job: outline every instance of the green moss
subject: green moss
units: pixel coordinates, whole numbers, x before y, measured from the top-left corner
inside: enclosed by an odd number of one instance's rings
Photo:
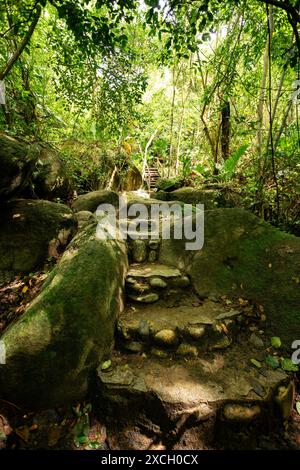
[[[119,297],[123,284],[124,271],[126,266],[126,255],[122,246],[116,241],[98,241],[95,236],[95,226],[90,226],[85,233],[78,234],[56,268],[52,271],[41,292],[18,322],[11,326],[2,337],[7,345],[7,360],[8,368],[3,370],[0,376],[0,390],[7,396],[14,397],[16,401],[32,405],[43,404],[61,404],[84,396],[91,370],[103,356],[109,354],[113,340],[115,317],[120,307]]]
[[[59,232],[63,230],[70,231],[70,236],[74,233],[76,225],[76,221],[71,210],[67,206],[47,201],[37,200],[26,200],[20,199],[1,204],[0,210],[1,212],[0,229],[0,270],[11,270],[17,272],[29,272],[36,268],[48,258],[48,249],[50,241],[57,239]]]
[[[180,262],[184,262],[191,276],[192,282],[198,294],[204,297],[211,295],[219,296],[224,295],[246,298],[264,306],[269,321],[268,326],[272,332],[285,339],[288,346],[295,338],[296,331],[300,331],[300,289],[296,282],[300,277],[300,239],[280,231],[263,222],[252,214],[240,209],[220,209],[213,211],[207,212],[205,216],[205,237],[204,246],[201,251],[194,253],[184,251],[183,243],[174,240],[162,241],[160,258],[175,266]]]

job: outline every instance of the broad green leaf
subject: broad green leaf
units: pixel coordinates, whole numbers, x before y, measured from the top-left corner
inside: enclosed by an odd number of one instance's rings
[[[81,437],[80,435],[77,439],[78,443],[81,444],[85,444],[89,442],[89,440],[87,436],[83,435]]]
[[[290,358],[285,358],[281,360],[281,366],[283,370],[290,372],[297,372],[299,368],[298,367],[296,364],[294,364]]]
[[[101,370],[106,370],[111,367],[111,360],[106,360],[108,361],[104,361],[101,365]]]
[[[266,364],[273,369],[280,367],[280,364],[278,358],[270,355],[268,355],[265,360]]]
[[[144,0],[146,5],[147,5],[153,8],[153,7],[157,7],[159,4],[159,0]]]
[[[224,162],[223,171],[224,176],[226,179],[230,179],[234,174],[236,170],[238,162],[245,153],[248,147],[248,143],[240,147]]]
[[[257,360],[255,359],[251,359],[251,362],[255,367],[260,368],[262,367],[261,363]]]
[[[298,400],[296,403],[296,409],[298,414],[300,415],[300,403]]]
[[[89,447],[93,449],[102,449],[103,446],[98,442],[96,441],[92,441],[89,443]]]
[[[280,348],[281,346],[281,339],[278,337],[275,336],[271,338],[271,345],[275,348]]]

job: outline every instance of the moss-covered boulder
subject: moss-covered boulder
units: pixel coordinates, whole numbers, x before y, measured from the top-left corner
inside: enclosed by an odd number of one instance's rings
[[[113,341],[115,319],[122,307],[124,277],[127,261],[124,244],[114,240],[101,240],[96,238],[96,227],[92,225],[77,234],[57,266],[51,273],[45,283],[41,292],[18,321],[7,329],[2,336],[6,349],[6,365],[0,365],[0,397],[30,408],[47,407],[64,404],[85,397],[93,371],[102,359],[105,360],[110,353]]]
[[[203,249],[195,252],[185,250],[185,240],[163,240],[160,249],[160,262],[166,263],[186,269],[191,278],[192,283],[197,293],[203,297],[224,295],[249,299],[263,306],[267,316],[267,326],[270,332],[279,336],[284,340],[287,346],[291,346],[292,341],[299,338],[300,332],[300,239],[274,228],[247,211],[237,208],[208,211],[205,216],[205,239]]]
[[[31,178],[37,164],[39,153],[39,149],[37,145],[28,145],[22,141],[2,133],[0,135],[0,200],[8,199],[13,196],[19,195],[29,184]]]
[[[108,203],[113,205],[117,206],[119,202],[118,194],[116,192],[108,190],[101,190],[97,191],[94,191],[81,195],[73,202],[72,206],[73,212],[86,211],[95,212],[100,204]]]
[[[197,189],[190,187],[184,187],[168,192],[160,190],[153,197],[164,201],[180,201],[186,204],[204,204],[205,210],[210,210],[215,209],[219,207],[224,207],[227,205],[226,200],[224,194],[220,190],[208,189]]]
[[[158,191],[170,192],[180,188],[184,185],[184,181],[180,179],[175,178],[171,179],[163,178],[159,178],[156,183],[155,186],[156,187]]]
[[[65,165],[59,154],[53,149],[44,145],[40,145],[38,162],[32,177],[32,188],[35,195],[42,199],[53,200],[61,199],[63,201],[67,201],[72,195],[72,184],[67,174]]]
[[[143,181],[141,173],[137,167],[131,164],[128,167],[122,174],[121,177],[116,176],[116,177],[113,184],[113,188],[117,190],[124,191],[134,191],[139,189],[142,185]]]
[[[76,230],[77,222],[72,212],[67,206],[48,201],[23,199],[19,199],[1,203],[0,208],[0,271],[30,272],[44,263],[48,257],[58,257],[63,251]]]

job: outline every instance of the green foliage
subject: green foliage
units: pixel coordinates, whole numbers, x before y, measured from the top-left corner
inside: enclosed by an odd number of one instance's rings
[[[160,174],[168,179],[182,180],[190,184],[224,184],[241,193],[245,204],[260,216],[296,234],[300,234],[299,179],[299,114],[295,105],[289,108],[293,83],[298,77],[299,54],[286,13],[282,8],[273,7],[274,29],[271,43],[271,92],[269,96],[269,72],[262,92],[264,54],[268,38],[265,2],[258,0],[225,0],[170,0],[166,2],[151,0],[142,3],[137,0],[100,0],[93,2],[69,0],[47,0],[34,3],[29,0],[6,2],[0,13],[0,70],[5,66],[27,32],[37,5],[41,4],[43,11],[32,37],[6,79],[7,103],[0,112],[0,130],[32,140],[39,139],[61,147],[65,162],[77,189],[82,192],[105,184],[107,176],[116,163],[122,177],[129,159],[142,170],[144,159],[159,167]],[[101,157],[69,152],[62,143],[70,140],[101,145]],[[225,102],[230,105],[228,148],[237,150],[228,158],[222,154],[222,110]],[[258,103],[262,96],[264,104],[262,150],[260,160],[257,151]],[[274,112],[272,127],[276,168],[272,167],[269,133],[269,104]],[[118,153],[124,142],[130,142],[131,149],[126,158]],[[280,214],[277,209],[275,177],[280,195]]]
[[[167,191],[172,191],[179,188],[183,185],[183,181],[179,178],[175,178],[167,179],[162,178],[158,180],[156,186],[159,190]]]
[[[66,168],[68,174],[72,182],[73,187],[80,193],[91,191],[103,188],[105,187],[114,168],[114,160],[112,155],[113,154],[103,150],[99,144],[95,143],[85,144],[75,141],[71,141],[65,143],[61,150],[61,156]]]
[[[294,364],[290,358],[283,358],[281,361],[281,365],[282,369],[288,372],[296,372],[300,369],[299,368],[296,364]]]
[[[256,368],[260,369],[262,366],[261,362],[253,358],[252,360],[251,358],[251,362],[253,366],[254,365]]]
[[[278,358],[275,356],[268,355],[265,360],[267,365],[273,369],[276,369],[280,367],[280,364]]]
[[[222,170],[222,179],[223,177],[226,181],[227,180],[231,179],[234,175],[238,165],[239,161],[243,155],[244,155],[248,148],[248,145],[243,145],[235,151],[224,163]]]
[[[275,348],[277,349],[281,347],[281,340],[280,338],[275,336],[276,337],[272,337],[271,340],[271,345]]]

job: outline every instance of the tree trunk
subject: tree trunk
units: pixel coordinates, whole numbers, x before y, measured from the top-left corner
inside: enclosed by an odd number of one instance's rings
[[[291,99],[288,104],[282,120],[281,126],[275,139],[274,149],[276,150],[278,146],[280,139],[285,128],[286,127],[287,119],[291,110],[293,103]]]
[[[158,128],[156,128],[150,137],[147,143],[146,144],[144,152],[143,163],[142,173],[142,177],[144,180],[147,164],[147,159],[149,147],[150,147],[156,135],[159,130],[159,126]]]
[[[186,94],[186,96],[183,96],[183,91],[182,94],[182,104],[180,120],[179,126],[177,143],[176,150],[175,176],[176,175],[177,176],[179,165],[180,151],[181,141],[185,116],[186,109],[186,105],[190,95],[191,89],[191,75],[190,77],[188,87]],[[189,66],[190,72],[191,74],[191,69],[192,59],[191,57]]]
[[[264,107],[266,99],[266,84],[268,71],[269,61],[269,45],[272,40],[274,29],[273,9],[270,6],[270,14],[268,19],[270,26],[270,37],[267,38],[264,52],[263,63],[263,71],[260,85],[260,89],[258,102],[257,109],[257,144],[259,160],[259,166],[261,166],[262,149],[263,135],[263,127]]]
[[[223,160],[227,160],[229,158],[230,150],[230,103],[228,99],[224,101],[221,112],[221,146],[222,156]]]
[[[17,49],[16,50],[0,73],[0,80],[4,80],[10,71],[21,55],[23,51],[29,42],[37,25],[38,22],[41,15],[42,9],[40,5],[37,5],[35,14],[32,22],[28,30]]]

